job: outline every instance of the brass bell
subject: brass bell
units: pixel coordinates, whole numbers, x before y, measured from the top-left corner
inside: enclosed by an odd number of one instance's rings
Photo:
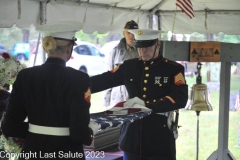
[[[211,111],[213,110],[211,105],[208,100],[208,98],[207,85],[203,84],[195,84],[191,86],[190,90],[189,101],[185,109],[189,110],[200,111]]]
[[[211,111],[213,110],[211,105],[208,100],[208,94],[207,85],[203,84],[202,85],[200,72],[201,66],[202,64],[198,62],[197,68],[198,70],[198,75],[196,80],[197,84],[193,84],[190,89],[189,99],[187,104],[185,108],[187,110],[192,110],[197,112],[204,111]]]
[[[213,110],[211,105],[208,100],[208,96],[207,85],[203,84],[202,83],[201,74],[200,72],[202,63],[198,62],[197,67],[198,71],[198,75],[196,79],[196,84],[193,84],[190,89],[190,91],[188,103],[185,108],[187,110],[191,110],[196,111],[197,119],[197,145],[196,150],[197,148],[196,159],[198,160],[199,148],[199,116],[201,111],[211,111]]]

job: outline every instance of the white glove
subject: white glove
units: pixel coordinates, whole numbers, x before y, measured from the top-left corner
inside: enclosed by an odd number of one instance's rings
[[[97,123],[92,120],[90,120],[89,125],[89,126],[93,131],[93,135],[97,135],[96,134],[101,127],[101,125]]]
[[[132,108],[142,109],[140,110],[143,112],[149,112],[153,110],[151,109],[139,104],[134,104]]]
[[[132,108],[134,104],[139,104],[143,106],[145,106],[145,105],[144,101],[137,97],[133,97],[135,98],[130,99],[125,102],[123,107],[126,108]]]

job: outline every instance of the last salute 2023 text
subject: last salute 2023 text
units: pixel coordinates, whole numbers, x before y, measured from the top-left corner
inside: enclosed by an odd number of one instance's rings
[[[73,152],[66,152],[60,151],[56,153],[57,152],[47,153],[42,153],[40,150],[39,157],[42,158],[83,158],[84,154],[83,156],[83,153]]]

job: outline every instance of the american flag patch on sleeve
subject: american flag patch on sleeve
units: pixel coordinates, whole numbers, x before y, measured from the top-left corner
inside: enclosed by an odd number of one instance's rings
[[[174,78],[174,81],[175,85],[179,85],[186,84],[185,79],[182,73],[181,72],[177,74],[176,74]]]

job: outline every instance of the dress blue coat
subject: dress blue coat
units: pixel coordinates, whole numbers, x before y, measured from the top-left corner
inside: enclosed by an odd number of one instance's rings
[[[89,110],[90,106],[90,79],[88,75],[82,72],[66,66],[63,60],[55,58],[48,58],[44,64],[30,68],[21,70],[18,75],[9,98],[9,106],[8,104],[6,115],[2,123],[2,130],[5,136],[24,138],[25,142],[21,153],[36,153],[39,160],[46,155],[45,159],[52,158],[60,159],[63,155],[69,159],[73,158],[74,156],[67,153],[83,153],[83,144],[90,145],[92,141],[92,131],[88,126],[90,118]],[[56,136],[32,133],[28,131],[28,123],[36,125],[52,127],[69,127],[70,136]],[[30,159],[37,159],[34,155]],[[23,121],[27,118],[28,122]],[[26,157],[22,157],[24,160]]]
[[[119,142],[119,148],[125,152],[137,157],[140,159],[144,158],[166,159],[171,160],[175,159],[175,140],[173,136],[173,132],[169,129],[167,122],[168,117],[156,113],[162,113],[177,110],[185,107],[188,99],[188,87],[186,84],[184,73],[184,67],[176,62],[169,60],[161,56],[161,53],[158,57],[152,60],[145,62],[140,59],[132,59],[124,61],[124,63],[111,71],[91,77],[92,87],[92,93],[98,92],[105,89],[120,85],[125,85],[127,89],[130,98],[138,97],[143,100],[148,108],[152,109],[152,114],[140,120],[131,123],[125,124],[122,127]]]

